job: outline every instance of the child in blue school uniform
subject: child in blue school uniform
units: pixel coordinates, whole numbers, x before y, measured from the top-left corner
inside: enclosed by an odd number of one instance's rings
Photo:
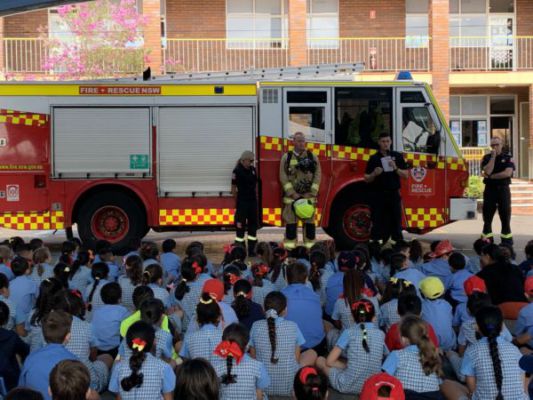
[[[32,311],[29,318],[25,321],[23,329],[19,328],[18,330],[21,335],[26,337],[26,341],[30,344],[31,352],[35,351],[41,348],[45,345],[42,330],[42,323],[45,317],[54,307],[54,297],[64,289],[60,281],[54,278],[48,278],[41,283],[39,290],[39,295],[36,301],[35,307]]]
[[[501,400],[505,399],[526,400],[530,397],[524,392],[524,375],[519,366],[519,362],[522,355],[516,347],[502,338],[501,334],[503,323],[503,317],[499,308],[492,306],[482,308],[475,315],[478,330],[482,338],[468,348],[465,353],[460,372],[466,377],[466,384],[472,400],[479,400],[494,399]]]
[[[415,396],[419,394],[426,396],[425,399],[443,399],[440,390],[442,372],[441,361],[438,351],[429,339],[426,325],[423,320],[413,315],[406,315],[400,325],[400,333],[402,338],[408,345],[404,348],[400,350],[392,351],[386,359],[382,366],[382,370],[390,375],[395,376],[402,384],[406,395]]]
[[[65,347],[73,354],[88,368],[90,376],[90,387],[98,392],[106,390],[109,378],[109,372],[113,362],[113,358],[108,354],[97,355],[96,359],[92,359],[92,349],[95,341],[92,332],[91,326],[88,322],[83,320],[85,312],[85,307],[81,295],[78,291],[70,290],[72,291],[61,291],[54,296],[54,310],[64,311],[72,316],[72,321],[69,341]]]
[[[154,293],[154,297],[159,299],[164,303],[165,309],[169,309],[172,306],[170,294],[163,286],[163,271],[162,267],[158,264],[154,263],[147,266],[142,274],[142,285],[148,286],[152,289]]]
[[[288,262],[288,251],[281,247],[277,247],[273,249],[273,259],[270,272],[268,276],[273,285],[275,290],[280,291],[284,289],[287,285],[286,274],[286,269]]]
[[[202,280],[206,280],[211,278],[211,277],[215,276],[215,270],[213,265],[207,258],[204,252],[204,244],[198,241],[194,241],[189,243],[185,251],[186,257],[191,259],[195,259],[199,258],[202,259],[201,265],[203,270],[202,273]]]
[[[378,319],[379,325],[384,331],[388,331],[392,325],[400,321],[400,316],[397,311],[398,305],[398,299],[401,294],[417,294],[414,285],[409,281],[408,281],[394,277],[389,279],[382,298],[379,313],[379,317]]]
[[[62,360],[75,360],[78,358],[64,347],[70,339],[70,334],[72,319],[70,315],[62,311],[51,311],[43,320],[42,326],[44,338],[46,342],[46,346],[30,354],[25,361],[20,376],[18,384],[19,386],[33,389],[41,393],[46,400],[52,400],[48,391],[50,374],[53,368]]]
[[[281,292],[275,291],[268,294],[265,299],[266,319],[255,322],[252,327],[250,335],[250,353],[265,366],[272,383],[264,390],[268,395],[279,396],[290,396],[294,375],[300,366],[309,366],[314,365],[317,355],[312,349],[301,353],[301,346],[306,342],[296,323],[284,319],[287,313],[287,299]]]
[[[201,358],[210,360],[216,347],[222,339],[222,331],[219,325],[221,317],[221,311],[216,301],[207,293],[203,293],[196,308],[196,318],[199,326],[199,330],[186,334],[184,340],[180,353],[180,357],[188,359]]]
[[[474,275],[466,269],[466,260],[464,255],[458,252],[454,252],[448,257],[448,262],[452,273],[444,283],[446,291],[446,298],[450,303],[454,309],[459,303],[463,303],[467,301],[467,297],[464,288],[464,282],[469,278]]]
[[[113,392],[123,400],[152,399],[157,399],[172,400],[176,378],[171,366],[163,361],[155,357],[151,353],[155,339],[155,330],[151,325],[143,321],[138,321],[131,325],[126,336],[126,343],[132,352],[131,356],[125,358],[115,365],[112,371],[109,387],[109,391]]]
[[[231,324],[224,329],[222,340],[215,350],[215,356],[212,360],[212,364],[221,382],[220,389],[220,400],[254,400],[261,396],[263,391],[270,385],[270,379],[264,365],[260,362],[255,360],[246,353],[246,348],[250,339],[249,331],[242,324]]]
[[[140,286],[142,284],[143,262],[139,255],[129,255],[125,261],[125,275],[120,276],[118,282],[122,290],[122,305],[132,312],[135,311],[135,306],[133,302],[133,293],[136,287]]]
[[[121,294],[121,289],[118,283],[114,282],[110,282],[103,286],[101,293],[101,297],[104,304],[94,310],[91,322],[91,326],[94,339],[94,346],[97,350],[98,354],[109,354],[114,359],[118,352],[118,348],[120,344],[120,325],[122,321],[128,317],[130,313],[125,307],[120,304]]]
[[[351,270],[356,270],[358,260],[353,252],[342,251],[337,258],[339,271],[332,275],[328,280],[326,288],[326,296],[325,313],[331,317],[335,303],[343,291],[343,280],[344,274]]]
[[[91,253],[85,250],[80,250],[77,255],[76,259],[75,259],[70,267],[70,270],[68,276],[68,286],[70,289],[77,290],[82,293],[86,291],[88,286],[92,283],[91,268]]]
[[[265,298],[270,292],[274,291],[274,287],[270,281],[266,278],[269,272],[269,268],[268,264],[262,263],[257,263],[251,266],[252,280],[252,301],[258,304],[262,307]]]
[[[49,249],[45,247],[40,247],[33,252],[33,263],[32,272],[30,276],[38,285],[45,279],[50,278],[54,276],[53,268],[50,264],[52,260],[52,257]]]
[[[311,282],[313,289],[320,297],[322,306],[326,303],[326,290],[327,282],[334,273],[330,270],[325,268],[327,259],[326,255],[323,251],[319,250],[313,250],[309,256],[309,260],[311,267],[309,273],[309,281]]]
[[[328,378],[322,373],[314,367],[303,367],[295,373],[293,388],[294,398],[297,400],[327,400],[329,396],[328,385]]]
[[[16,333],[10,330],[3,328],[7,323],[10,317],[10,311],[7,305],[2,301],[0,301],[0,353],[2,356],[0,359],[0,376],[3,377],[6,388],[8,391],[17,386],[20,373],[19,363],[17,358],[18,356],[23,362],[30,350],[28,345],[22,341]]]
[[[331,386],[342,393],[358,394],[367,378],[380,372],[383,358],[388,352],[385,342],[385,335],[378,327],[374,325],[375,315],[374,305],[368,300],[362,299],[354,302],[350,306],[355,325],[345,330],[339,338],[335,346],[326,359],[322,357],[317,360],[317,366],[328,376]],[[347,355],[347,361],[342,361],[341,356],[344,351]]]
[[[353,317],[351,306],[354,303],[359,300],[364,299],[370,300],[373,304],[375,313],[379,310],[379,305],[376,297],[369,297],[364,294],[364,277],[361,271],[353,270],[344,274],[343,283],[343,293],[335,303],[333,314],[331,316],[335,329],[330,329],[327,335],[328,345],[328,349],[332,349],[335,345],[341,333],[355,324]]]
[[[165,309],[163,303],[158,299],[152,297],[141,302],[140,309],[140,320],[149,324],[155,329],[155,350],[152,354],[157,358],[159,358],[175,367],[175,362],[173,358],[174,351],[173,344],[173,333],[175,333],[173,325],[169,322],[167,322],[168,330],[162,328],[165,316]],[[129,358],[132,354],[131,350],[123,339],[119,348],[119,354],[121,358]]]
[[[11,268],[16,278],[10,282],[10,301],[15,305],[17,316],[17,326],[25,321],[26,321],[31,312],[38,294],[38,285],[30,277],[31,269],[27,260],[21,257],[15,257],[11,263]]]
[[[242,272],[238,266],[233,264],[228,265],[224,266],[223,272],[221,277],[224,284],[224,302],[230,305],[233,303],[234,299],[233,289],[233,285],[239,280],[240,280],[242,276]]]
[[[287,297],[287,314],[286,319],[294,322],[297,324],[305,339],[305,343],[301,348],[308,349],[314,349],[319,355],[323,355],[327,353],[327,343],[322,315],[322,308],[320,302],[320,298],[311,288],[307,286],[307,269],[303,264],[295,262],[287,267],[287,276],[289,284],[282,292]]]
[[[464,382],[464,376],[460,373],[463,357],[466,349],[478,341],[478,330],[475,319],[475,316],[479,310],[492,305],[490,297],[487,293],[479,292],[474,292],[468,297],[467,308],[470,318],[462,323],[459,329],[457,340],[458,345],[457,352],[449,351],[446,354],[452,365],[460,381]],[[505,325],[503,325],[501,333],[502,338],[510,343],[512,342],[513,338],[511,334]]]
[[[526,296],[529,302],[529,304],[520,310],[514,328],[514,334],[516,337],[516,343],[520,346],[526,345],[533,349],[533,279],[533,275],[526,278],[524,290]]]
[[[92,266],[91,276],[94,282],[89,286],[87,288],[84,294],[84,300],[87,305],[87,312],[88,310],[87,319],[90,321],[93,311],[104,304],[100,293],[102,289],[106,284],[110,282],[108,279],[109,269],[108,265],[104,262],[95,262]]]
[[[248,280],[240,279],[235,284],[233,287],[234,300],[232,306],[238,318],[239,322],[251,330],[253,323],[259,320],[264,319],[265,315],[262,306],[252,301],[252,286]]]
[[[420,281],[426,277],[424,274],[415,268],[409,266],[409,260],[405,254],[400,253],[396,253],[391,256],[391,271],[396,271],[393,273],[394,278],[401,279],[411,282],[417,289]]]
[[[180,271],[181,262],[181,258],[175,253],[177,245],[175,240],[171,239],[166,239],[162,244],[162,253],[160,256],[160,263],[164,270],[165,282],[172,282],[179,277]]]
[[[111,247],[104,247],[98,252],[101,262],[108,264],[109,272],[108,276],[110,281],[116,282],[121,274],[120,268],[114,261],[114,255]]]
[[[423,297],[422,308],[422,319],[432,325],[439,340],[440,347],[445,351],[451,350],[456,347],[456,334],[453,328],[453,313],[451,305],[443,298],[445,290],[444,285],[440,279],[436,277],[428,277],[420,282],[420,290]]]
[[[13,270],[9,267],[12,257],[12,251],[9,247],[4,245],[0,245],[0,273],[4,274],[8,279],[9,281],[14,280],[15,276],[12,271]]]
[[[449,266],[448,261],[449,256],[454,250],[453,246],[449,240],[444,240],[439,242],[436,246],[434,251],[430,254],[431,260],[425,263],[421,267],[421,272],[428,276],[435,277],[439,278],[444,283],[452,273]]]
[[[15,326],[16,318],[16,310],[14,305],[9,299],[9,281],[7,277],[2,273],[0,273],[0,301],[4,302],[8,308],[9,314],[7,319],[4,325],[0,325],[0,327],[4,328],[8,330],[13,330]]]
[[[198,262],[188,258],[183,261],[181,268],[181,279],[174,291],[174,300],[183,312],[182,323],[182,331],[186,332],[189,324],[192,319],[193,318],[196,306],[200,298],[205,280],[201,276],[204,270],[202,266]]]

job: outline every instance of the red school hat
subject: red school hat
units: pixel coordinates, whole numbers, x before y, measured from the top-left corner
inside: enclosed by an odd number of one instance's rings
[[[465,294],[468,296],[472,295],[475,292],[487,293],[487,290],[485,282],[483,279],[475,275],[474,275],[465,280],[463,284]]]
[[[207,293],[214,299],[218,302],[222,301],[224,297],[224,285],[220,280],[216,279],[209,279],[205,281],[202,292]]]
[[[529,295],[533,295],[533,276],[530,276],[526,278],[525,285],[525,292]]]
[[[405,396],[402,384],[398,379],[386,373],[378,373],[367,379],[362,388],[360,399],[367,400],[405,400]],[[384,387],[390,387],[390,392],[387,397],[379,396],[380,389]]]

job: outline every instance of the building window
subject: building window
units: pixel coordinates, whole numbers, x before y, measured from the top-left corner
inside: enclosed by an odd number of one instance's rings
[[[452,134],[459,146],[466,147],[488,147],[491,137],[497,136],[501,137],[507,149],[512,148],[512,125],[515,114],[515,96],[510,95],[504,96],[481,96],[467,95],[465,96],[450,96],[450,127]]]
[[[49,38],[52,39],[58,40],[63,43],[73,43],[76,39],[76,35],[71,31],[69,26],[59,14],[57,8],[52,8],[54,9],[49,9],[48,18],[48,26]]]
[[[429,43],[428,7],[428,0],[406,0],[406,39],[405,43],[407,48],[423,48],[428,47]]]
[[[307,27],[308,47],[314,49],[337,49],[339,46],[339,0],[307,0]]]
[[[498,13],[513,14],[515,9],[514,0],[450,0],[450,34],[452,47],[483,47],[494,46],[494,40],[506,40],[505,45],[509,45],[507,35],[512,35],[513,27],[513,19],[506,16],[498,16],[505,22],[499,22],[498,17],[492,14]]]
[[[386,132],[392,135],[392,115],[393,110],[392,95],[392,89],[388,88],[335,88],[335,145],[353,146],[371,148],[377,148],[377,141],[380,133]]]
[[[286,38],[288,30],[288,0],[227,0],[226,23],[227,47],[237,49],[265,49],[286,47]]]

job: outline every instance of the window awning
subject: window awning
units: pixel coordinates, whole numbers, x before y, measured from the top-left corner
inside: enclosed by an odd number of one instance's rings
[[[3,16],[32,10],[37,9],[50,7],[57,6],[79,2],[88,1],[86,0],[0,0],[0,16]]]

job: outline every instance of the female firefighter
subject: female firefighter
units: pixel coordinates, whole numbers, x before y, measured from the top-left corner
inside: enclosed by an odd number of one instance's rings
[[[257,184],[258,180],[256,170],[254,166],[254,154],[250,151],[244,151],[241,156],[232,174],[232,193],[236,200],[235,224],[236,230],[236,234],[235,243],[246,247],[245,240],[245,235],[246,229],[248,234],[247,241],[248,254],[251,256],[255,255],[255,248],[257,241],[256,233],[258,226]]]

